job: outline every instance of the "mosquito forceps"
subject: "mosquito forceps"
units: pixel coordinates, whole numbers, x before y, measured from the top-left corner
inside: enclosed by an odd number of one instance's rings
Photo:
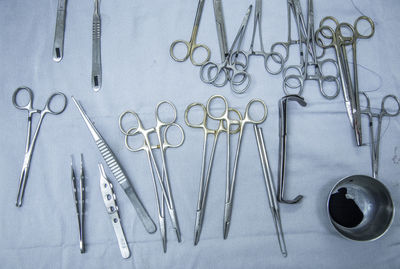
[[[249,50],[247,51],[240,50],[235,53],[234,56],[237,57],[243,56],[245,61],[243,64],[243,70],[247,70],[249,63],[249,58],[253,55],[258,56],[262,56],[264,60],[264,66],[267,72],[273,75],[275,75],[281,72],[283,68],[284,64],[284,60],[281,54],[277,52],[272,51],[267,53],[264,49],[263,41],[262,36],[261,22],[262,8],[262,0],[256,0],[254,20],[252,38]],[[260,44],[260,50],[254,50],[254,45],[257,27],[258,29],[259,38]],[[271,63],[271,58],[275,56],[280,60],[275,61],[272,58],[272,62],[279,65],[279,69],[275,70],[268,65]],[[240,55],[236,55],[237,52]]]
[[[252,8],[252,5],[250,5],[244,17],[241,25],[237,34],[227,55],[222,63],[216,63],[209,61],[205,63],[201,66],[200,73],[200,78],[204,83],[211,84],[217,87],[222,87],[226,85],[230,80],[230,84],[232,91],[236,93],[242,93],[246,91],[250,85],[251,79],[247,72],[244,71],[241,62],[234,62],[233,56],[237,57],[237,51],[240,51],[241,46],[249,19]],[[237,67],[241,66],[241,68]]]
[[[57,13],[56,24],[54,40],[53,47],[53,59],[56,63],[61,61],[63,57],[64,43],[65,22],[66,14],[66,8],[67,0],[58,0]]]
[[[128,150],[135,152],[142,150],[146,152],[147,157],[152,177],[158,212],[160,230],[164,252],[166,252],[166,234],[165,225],[164,202],[166,203],[173,227],[179,243],[181,240],[180,229],[178,223],[168,176],[165,155],[165,150],[168,148],[176,148],[182,145],[184,141],[184,133],[182,127],[176,123],[176,108],[170,101],[163,101],[158,103],[155,111],[156,123],[156,127],[145,129],[137,113],[129,111],[122,113],[119,119],[119,126],[121,131],[125,136],[125,144]],[[175,144],[169,143],[167,139],[167,133],[170,127],[173,126],[178,129],[181,135],[181,140]],[[173,118],[169,121],[165,121],[161,119],[159,112],[160,107],[164,104],[170,106],[174,114]],[[129,142],[129,138],[138,135],[143,135],[143,144],[138,147],[131,146]],[[123,123],[124,118],[129,115],[134,117],[137,125],[128,129],[124,128]],[[162,172],[161,174],[154,156],[153,151],[156,147],[160,149],[162,164]],[[156,133],[159,144],[155,146],[151,145],[150,136],[151,133]],[[156,176],[162,192],[161,198],[161,202],[158,194]],[[165,126],[163,133],[161,129]],[[155,178],[154,171],[157,173]]]
[[[43,109],[35,109],[32,107],[33,99],[33,93],[31,89],[27,87],[18,87],[14,92],[12,98],[12,103],[17,109],[24,110],[28,110],[27,132],[25,153],[23,165],[20,177],[16,205],[17,207],[21,207],[23,199],[26,183],[28,176],[32,157],[38,134],[44,118],[46,114],[50,114],[55,115],[61,114],[65,109],[67,105],[67,98],[63,93],[59,92],[53,93],[47,100],[45,105]],[[32,139],[31,140],[32,122],[32,118],[35,113],[38,113],[40,116],[37,126]],[[17,97],[22,91],[27,92],[28,96],[28,100],[27,104],[23,105],[20,104]],[[54,103],[53,99],[57,97],[57,96],[62,97],[63,101],[62,105],[58,108],[54,109],[51,107],[51,103]]]
[[[194,25],[192,31],[191,37],[189,42],[182,40],[176,40],[171,44],[170,49],[170,55],[175,61],[179,62],[183,62],[190,58],[192,64],[196,66],[200,66],[207,62],[210,59],[211,53],[210,49],[206,45],[200,44],[196,44],[197,35],[204,6],[205,0],[199,0],[195,18]],[[203,48],[207,54],[206,58],[201,62],[196,62],[193,56],[195,51],[200,48]],[[187,50],[185,56],[182,58],[177,57],[174,52],[174,50],[177,44],[184,44]]]
[[[225,240],[228,236],[231,219],[234,189],[235,186],[237,167],[240,152],[240,148],[243,135],[244,126],[248,123],[257,124],[264,122],[267,116],[267,108],[265,104],[262,100],[258,99],[252,99],[247,105],[245,111],[244,117],[238,121],[236,120],[232,120],[229,116],[229,108],[227,100],[221,95],[215,95],[210,97],[207,103],[206,107],[207,113],[211,119],[216,120],[220,120],[224,121],[226,130],[231,130],[230,126],[233,124],[238,124],[239,133],[236,150],[232,174],[232,179],[230,173],[230,132],[226,132],[227,134],[227,144],[226,167],[226,183],[225,200],[224,215],[223,236]],[[253,119],[250,114],[250,110],[253,104],[260,103],[263,108],[263,113],[261,119]],[[216,115],[211,112],[211,107],[212,102],[217,99],[223,100],[224,107],[223,111],[220,115]]]
[[[200,181],[199,191],[196,212],[195,228],[194,237],[194,245],[196,245],[199,241],[203,223],[205,208],[206,201],[208,190],[209,181],[211,173],[214,157],[214,155],[218,139],[221,132],[226,132],[227,129],[223,126],[223,122],[221,119],[219,122],[218,128],[214,129],[211,129],[207,126],[208,118],[210,118],[204,105],[200,103],[192,103],[186,108],[185,113],[185,121],[188,126],[194,128],[199,128],[203,130],[203,147],[201,168]],[[203,114],[202,121],[199,123],[192,123],[189,118],[189,114],[191,110],[196,107],[201,107]],[[205,176],[206,164],[206,156],[208,140],[208,135],[213,135],[214,139],[213,140],[212,147],[208,163],[207,172]],[[229,110],[237,115],[241,119],[240,112],[233,108],[229,108]],[[234,129],[229,132],[233,134],[239,132],[239,128]]]
[[[73,167],[73,160],[71,155],[71,174],[72,190],[78,221],[79,234],[80,242],[80,252],[83,253],[85,252],[84,237],[84,225],[85,203],[85,176],[83,166],[83,156],[81,153],[80,168],[79,186],[80,192],[79,201],[78,203],[77,185],[76,181],[77,181],[75,173]]]
[[[361,110],[361,113],[368,116],[369,124],[370,141],[371,157],[372,168],[373,178],[378,178],[379,158],[379,148],[380,144],[381,134],[382,119],[386,116],[390,117],[394,117],[400,114],[400,103],[399,98],[391,94],[384,97],[381,102],[381,107],[379,113],[372,112],[370,104],[370,100],[366,93],[362,92],[363,96],[366,98],[367,104],[365,109]],[[396,105],[396,109],[392,112],[388,110],[385,106],[390,98],[394,101]],[[374,129],[373,118],[378,118],[378,123],[377,132],[376,136],[374,134]],[[376,137],[376,141],[375,142],[375,137]]]

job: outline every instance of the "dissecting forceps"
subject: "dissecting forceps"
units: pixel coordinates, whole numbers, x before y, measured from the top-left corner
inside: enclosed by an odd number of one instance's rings
[[[73,167],[73,160],[71,155],[71,173],[72,189],[73,197],[76,209],[77,219],[78,217],[78,223],[80,242],[80,252],[83,253],[85,252],[84,237],[84,226],[85,204],[85,176],[83,166],[83,156],[81,153],[80,158],[81,156],[80,165],[80,177],[79,184],[80,194],[79,199],[80,197],[80,202],[78,202],[77,188],[76,179],[77,181]]]
[[[61,61],[63,57],[64,41],[65,24],[66,12],[66,8],[67,0],[60,0],[58,1],[57,12],[56,24],[55,33],[53,47],[53,59],[56,63]]]
[[[133,187],[122,169],[115,156],[100,134],[83,109],[79,102],[73,96],[72,98],[92,136],[99,150],[107,165],[118,182],[128,197],[135,209],[139,217],[145,228],[148,233],[153,233],[156,231],[156,227],[154,223],[148,214],[142,203],[136,193]]]
[[[257,125],[253,125],[254,130],[261,163],[267,192],[269,205],[273,219],[278,240],[281,252],[284,257],[286,257],[287,253],[281,221],[279,207],[278,202],[276,196],[275,189],[273,181],[272,174],[268,159],[266,147],[264,143],[264,139],[263,135],[262,128]]]
[[[102,85],[102,78],[101,55],[101,20],[100,15],[99,0],[94,0],[94,11],[93,15],[92,34],[92,75],[91,80],[93,89],[95,92],[99,91]]]
[[[65,109],[67,104],[67,98],[63,93],[59,92],[53,93],[47,100],[45,105],[43,109],[35,109],[32,107],[33,99],[33,93],[31,89],[27,87],[18,87],[14,92],[12,98],[12,102],[15,107],[20,110],[28,110],[27,132],[25,152],[23,165],[22,170],[20,176],[19,185],[16,204],[17,207],[21,207],[23,199],[25,188],[28,177],[30,166],[35,145],[37,140],[38,134],[44,118],[46,114],[50,114],[55,115],[61,114]],[[32,139],[31,140],[32,124],[32,118],[35,113],[38,113],[40,116],[37,126]],[[28,96],[28,100],[27,104],[23,105],[20,104],[17,97],[22,91],[27,92]],[[58,109],[53,109],[51,104],[57,96],[63,97],[63,104]]]
[[[280,133],[280,138],[279,149],[280,153],[279,158],[279,176],[278,193],[277,198],[279,202],[290,204],[294,204],[300,201],[304,197],[301,195],[296,196],[293,200],[285,199],[284,196],[284,182],[285,178],[286,156],[287,130],[287,105],[288,101],[295,101],[303,107],[307,105],[303,97],[296,95],[287,95],[282,98],[279,103]]]
[[[188,126],[194,128],[199,128],[203,130],[203,146],[202,157],[199,192],[196,211],[196,215],[194,237],[194,245],[196,245],[199,241],[203,223],[205,208],[206,201],[208,190],[209,181],[211,174],[212,167],[214,159],[214,155],[218,139],[221,132],[226,132],[227,129],[223,126],[223,121],[220,119],[218,127],[219,128],[213,129],[208,128],[207,124],[209,116],[207,112],[206,108],[203,104],[199,103],[192,103],[186,108],[185,113],[185,121]],[[202,121],[199,123],[192,123],[189,119],[189,111],[195,107],[201,107],[203,114]],[[206,164],[206,155],[208,140],[208,135],[213,135],[214,139],[213,140],[212,147],[208,163],[207,173],[205,176]],[[235,113],[241,119],[240,112],[233,108],[229,108],[229,111]],[[239,128],[230,131],[231,135],[239,132]]]
[[[119,209],[116,203],[116,196],[113,190],[113,186],[112,185],[107,178],[102,164],[99,162],[100,182],[100,187],[103,200],[110,218],[113,225],[114,231],[116,235],[118,243],[122,257],[126,259],[129,258],[130,254],[129,246],[126,241],[125,236],[121,224],[120,218],[118,213]]]

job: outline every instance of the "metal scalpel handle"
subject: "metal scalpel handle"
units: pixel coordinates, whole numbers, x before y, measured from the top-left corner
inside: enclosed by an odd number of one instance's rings
[[[140,200],[126,176],[113,153],[103,139],[100,134],[92,123],[80,104],[73,96],[72,98],[86,124],[99,150],[107,165],[110,169],[120,185],[123,189],[130,200],[136,211],[147,232],[149,233],[153,233],[156,231],[156,227]]]
[[[113,191],[112,184],[108,181],[102,164],[99,164],[100,178],[100,187],[104,203],[111,220],[117,239],[121,254],[124,259],[129,258],[130,254],[129,246],[126,241],[124,233],[120,222],[120,218],[118,212],[118,207],[116,203],[116,197]]]
[[[59,0],[58,2],[57,13],[56,24],[54,40],[53,49],[53,59],[56,63],[61,61],[63,57],[64,37],[65,28],[66,8],[67,0]]]
[[[92,75],[91,79],[92,83],[92,87],[95,92],[99,91],[102,85],[102,79],[101,56],[101,22],[99,8],[99,0],[95,0],[95,4],[93,18],[93,22],[92,49]]]

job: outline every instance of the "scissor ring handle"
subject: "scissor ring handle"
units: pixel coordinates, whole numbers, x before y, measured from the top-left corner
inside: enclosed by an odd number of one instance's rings
[[[268,113],[267,107],[264,101],[260,99],[253,99],[251,100],[250,100],[246,107],[245,112],[244,121],[255,124],[259,124],[265,121],[266,118]],[[251,106],[255,103],[259,103],[262,105],[264,110],[263,115],[260,119],[253,119],[250,114],[250,110]]]
[[[339,23],[337,19],[335,17],[331,16],[326,16],[320,21],[319,28],[329,27],[332,31],[330,31],[332,35],[330,36],[325,33],[327,32],[322,31],[321,34],[321,36],[327,39],[332,39],[332,37],[335,32],[336,31],[333,31],[333,28],[328,25],[324,25],[325,22],[328,21],[332,21],[335,25],[336,29],[338,27]],[[327,30],[329,30],[328,28]]]
[[[354,27],[351,24],[344,22],[342,23],[341,23],[336,27],[335,34],[337,39],[339,39],[339,42],[342,44],[340,45],[345,45],[349,44],[350,45],[354,43],[355,41],[355,31]],[[352,35],[348,36],[343,35],[342,30],[343,29],[341,28],[350,30],[351,34]]]
[[[295,95],[302,96],[304,88],[304,77],[299,75],[291,74],[289,75],[284,77],[283,84],[283,90],[286,96],[287,95]],[[298,82],[298,84],[294,85],[292,85],[288,82],[291,80],[299,81]],[[289,89],[299,89],[297,93],[289,92]]]
[[[355,20],[354,25],[354,31],[356,35],[357,38],[366,39],[367,39],[373,36],[375,31],[375,25],[372,19],[366,16],[361,16]],[[361,34],[360,33],[358,30],[358,23],[361,21],[366,21],[370,24],[371,28],[371,31],[369,35],[365,35]]]
[[[221,95],[212,95],[208,100],[206,106],[206,110],[208,115],[211,119],[218,120],[225,119],[223,120],[228,120],[228,116],[229,108],[228,103],[225,97]],[[222,99],[223,102],[225,107],[223,112],[220,116],[216,116],[211,113],[210,109],[210,105],[213,100],[215,100],[216,99]]]
[[[315,35],[317,45],[324,49],[325,49],[336,46],[335,44],[336,42],[335,31],[330,27],[326,25],[324,26],[322,26],[316,30]],[[329,43],[324,43],[323,39],[321,38],[319,38],[319,34],[326,39],[332,41]],[[329,37],[325,37],[326,34],[324,32],[325,30],[329,31],[331,34],[331,36]]]
[[[157,121],[162,124],[165,125],[171,124],[175,122],[177,117],[177,112],[176,108],[172,102],[165,100],[158,103],[155,110],[156,120]],[[163,121],[159,115],[159,108],[165,104],[166,104],[170,106],[172,108],[174,115],[171,121]]]
[[[187,41],[183,40],[176,40],[171,44],[170,49],[170,55],[175,61],[179,62],[183,62],[187,60],[190,55],[190,49],[191,45]],[[179,58],[175,56],[174,50],[177,44],[183,44],[185,45],[187,50],[186,54],[183,58]]]
[[[207,112],[205,106],[201,103],[196,102],[188,105],[185,111],[184,119],[187,126],[194,128],[206,128],[207,114]],[[202,121],[198,124],[194,124],[190,122],[189,117],[188,115],[190,110],[194,107],[195,107],[198,106],[203,110],[203,117]]]
[[[267,72],[273,75],[277,75],[278,74],[283,70],[285,61],[284,60],[283,56],[278,52],[270,51],[272,52],[268,53],[263,52],[264,60],[264,66]],[[272,61],[279,65],[280,65],[278,69],[279,70],[274,71],[269,67],[268,62],[269,59],[272,59]],[[279,59],[279,61],[274,60],[274,56],[278,57]]]
[[[338,78],[339,76],[339,70],[338,66],[337,61],[331,58],[327,58],[325,59],[317,62],[319,71],[323,77],[324,76],[325,76],[324,72],[323,71],[323,66],[327,64],[328,63],[332,63],[335,68],[335,73],[334,77]],[[329,76],[330,75],[325,75],[327,76]],[[332,74],[331,76],[333,76]]]
[[[129,145],[129,143],[128,139],[142,133],[138,132],[138,131],[137,127],[133,127],[128,130],[125,135],[125,145],[129,151],[136,152],[140,151],[141,150],[146,150],[150,149],[150,147],[146,147],[146,145],[145,141],[143,141],[143,142],[142,146],[138,147],[139,148],[134,148]],[[143,135],[143,140],[146,140],[145,139],[145,137]],[[152,150],[154,148],[152,147],[151,147]],[[157,145],[156,149],[158,147]]]
[[[44,109],[43,112],[48,113],[55,115],[61,114],[65,109],[67,105],[67,98],[64,93],[59,92],[55,92],[57,93],[54,93],[49,97],[47,101]],[[55,110],[51,108],[51,103],[54,98],[56,97],[59,96],[63,97],[64,101],[63,105],[62,106],[59,110]]]
[[[237,94],[241,94],[245,92],[249,87],[251,83],[251,78],[250,74],[245,71],[235,71],[232,76],[230,86],[232,91],[236,93]],[[239,81],[235,81],[235,78],[239,76],[243,76],[241,80]],[[244,84],[242,83],[245,83],[243,87],[240,87]]]
[[[126,136],[134,135],[139,128],[141,129],[142,128],[140,119],[136,112],[129,110],[122,113],[119,118],[119,127],[121,132]],[[136,118],[137,124],[137,126],[131,127],[126,131],[127,130],[123,127],[123,123],[122,122],[124,117],[128,116],[126,115],[132,115]]]
[[[271,47],[271,53],[274,52],[278,53],[283,57],[275,57],[275,55],[272,56],[272,58],[276,63],[284,65],[287,61],[289,57],[289,46],[288,42],[275,42]],[[284,57],[281,53],[277,52],[274,50],[277,46],[281,46],[283,47],[285,52],[285,56]]]
[[[400,102],[398,98],[394,95],[390,94],[391,95],[386,95],[382,100],[381,104],[381,108],[383,115],[386,115],[392,117],[399,115],[400,111]],[[397,106],[397,108],[394,113],[392,113],[386,109],[385,104],[386,102],[389,98],[394,100],[396,102]]]
[[[23,110],[32,110],[33,94],[32,90],[28,87],[23,86],[18,88],[14,91],[14,92],[12,96],[12,102],[14,106],[18,109]],[[29,99],[28,103],[26,105],[22,105],[18,104],[17,98],[18,94],[22,91],[26,91],[28,93]]]
[[[200,69],[200,77],[203,82],[209,84],[213,83],[218,77],[219,75],[218,65],[215,63],[209,61],[202,65]],[[215,75],[216,76],[211,77],[211,73],[210,69],[213,69],[214,67],[217,71]],[[206,78],[204,74],[208,74]]]
[[[199,44],[194,44],[196,45],[192,45],[189,55],[190,55],[190,59],[193,65],[197,66],[201,66],[208,62],[211,56],[211,52],[207,45]],[[204,49],[207,53],[207,55],[205,59],[201,62],[197,62],[193,57],[196,50],[200,49],[200,48]]]
[[[172,124],[167,125],[165,129],[164,128],[163,137],[163,142],[164,140],[163,146],[162,144],[163,149],[170,148],[176,148],[182,145],[184,141],[185,137],[183,129],[179,124],[175,123],[170,123]],[[171,144],[168,140],[167,136],[167,132],[171,126],[176,127],[178,128],[181,134],[181,140],[176,144]]]
[[[335,98],[339,95],[340,91],[339,81],[337,77],[330,75],[326,75],[328,76],[321,75],[321,76],[318,81],[319,83],[320,91],[323,96],[324,97],[329,100],[331,100]],[[324,85],[324,82],[334,82],[335,84],[335,88],[336,90],[333,95],[326,93]]]

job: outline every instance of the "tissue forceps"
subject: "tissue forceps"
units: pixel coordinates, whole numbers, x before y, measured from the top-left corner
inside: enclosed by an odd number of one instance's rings
[[[164,199],[165,199],[173,227],[176,233],[179,243],[181,239],[180,231],[173,202],[172,193],[170,187],[165,159],[165,150],[168,148],[175,148],[181,146],[184,140],[184,133],[182,127],[176,123],[176,109],[174,105],[167,101],[162,101],[157,105],[155,113],[156,115],[156,127],[145,129],[137,113],[130,111],[123,112],[119,119],[119,126],[121,131],[125,136],[125,144],[128,149],[133,152],[137,152],[141,150],[145,151],[146,153],[152,177],[156,200],[159,218],[160,231],[162,239],[163,249],[166,253],[166,235],[165,226]],[[163,121],[159,116],[159,109],[162,104],[167,104],[171,106],[174,112],[173,120],[169,121]],[[176,144],[169,143],[167,139],[167,132],[171,126],[175,126],[181,132],[181,140]],[[131,115],[135,117],[137,125],[126,130],[123,126],[122,120],[128,115]],[[139,134],[143,136],[143,144],[139,147],[132,147],[129,143],[129,137],[135,136]],[[160,173],[152,149],[160,148],[162,159],[162,174]],[[155,146],[151,145],[149,134],[156,132],[159,144]],[[161,203],[158,193],[156,179],[154,172],[155,171],[162,192]],[[162,127],[165,127],[163,134],[161,137]]]
[[[266,187],[268,196],[269,205],[273,219],[278,240],[281,252],[284,257],[286,257],[287,253],[281,221],[279,207],[275,192],[271,169],[269,164],[266,147],[265,148],[263,133],[262,128],[257,125],[253,125],[254,130],[262,168]]]
[[[99,0],[94,0],[94,11],[93,15],[92,34],[92,78],[91,76],[92,87],[95,92],[99,91],[102,85],[102,78],[101,55],[101,20],[100,15]]]
[[[279,148],[280,152],[279,159],[279,173],[278,177],[279,181],[278,188],[278,193],[277,198],[279,202],[290,204],[294,204],[298,202],[304,197],[301,195],[296,196],[293,200],[285,199],[284,196],[285,168],[286,166],[286,158],[287,130],[287,105],[288,101],[295,101],[303,107],[307,105],[303,97],[296,95],[287,95],[282,98],[279,103],[279,111],[280,139]]]
[[[218,139],[221,132],[226,132],[227,129],[223,126],[223,122],[221,119],[219,122],[218,128],[214,129],[207,128],[207,120],[209,117],[206,108],[203,104],[199,103],[192,103],[186,108],[185,113],[185,121],[188,126],[194,128],[198,128],[202,129],[204,134],[203,143],[202,161],[201,168],[200,183],[197,206],[196,211],[195,230],[194,239],[194,245],[196,245],[199,241],[203,223],[205,208],[206,201],[208,190],[208,186],[214,159],[214,155]],[[189,111],[195,107],[199,107],[202,109],[203,113],[202,121],[199,123],[194,123],[190,122],[189,117]],[[208,142],[208,135],[213,135],[214,139],[213,140],[212,147],[208,163],[207,173],[206,176],[204,175],[206,167],[206,150]],[[236,113],[241,120],[240,112],[235,109],[229,108],[230,111]],[[231,130],[230,133],[236,133],[240,130],[237,127],[235,130]]]
[[[273,75],[275,75],[281,72],[283,68],[284,64],[284,60],[281,54],[273,51],[269,52],[265,52],[262,37],[261,23],[262,7],[262,0],[256,0],[254,20],[252,36],[250,47],[248,51],[240,50],[231,56],[237,57],[241,55],[243,56],[245,61],[243,64],[243,69],[245,70],[248,68],[250,56],[254,55],[257,56],[262,56],[264,60],[264,66],[267,72]],[[275,61],[279,66],[278,70],[274,70],[268,65],[270,59],[274,56],[279,57],[279,61]],[[255,52],[254,45],[257,27],[258,29],[259,38],[260,44],[260,50]]]
[[[56,24],[54,41],[53,46],[53,59],[56,63],[61,61],[63,57],[64,37],[65,28],[66,8],[67,0],[58,0]]]
[[[245,72],[242,64],[236,61],[232,62],[232,58],[233,54],[238,55],[236,51],[240,50],[251,11],[253,5],[250,5],[243,19],[242,23],[227,55],[222,63],[217,63],[209,61],[205,63],[201,66],[200,72],[200,76],[201,80],[205,83],[211,84],[217,87],[222,87],[226,85],[229,80],[230,82],[230,86],[233,91],[238,94],[242,93],[246,91],[250,85],[251,80],[249,74]],[[241,69],[237,68],[241,65]],[[217,81],[223,81],[220,83]],[[245,85],[239,88],[243,84]]]
[[[243,135],[244,126],[248,123],[257,124],[264,122],[267,116],[267,108],[265,104],[262,100],[258,99],[252,99],[247,105],[245,111],[244,117],[238,121],[230,119],[229,114],[229,107],[226,99],[221,95],[215,95],[210,97],[206,104],[207,113],[211,119],[224,121],[226,130],[230,130],[230,126],[233,124],[238,124],[239,133],[234,162],[232,177],[232,179],[230,175],[230,133],[227,132],[227,142],[226,171],[227,169],[226,178],[225,205],[224,210],[224,217],[223,236],[225,240],[228,236],[231,219],[232,208],[233,202],[233,197],[236,178],[237,166],[239,156],[240,152],[240,148]],[[250,110],[251,106],[256,103],[260,103],[264,109],[261,119],[253,119],[250,114]],[[211,111],[211,105],[213,100],[218,99],[223,101],[224,105],[224,109],[222,114],[218,115],[214,115]]]
[[[361,110],[361,113],[367,115],[369,120],[369,127],[370,139],[371,147],[370,145],[371,153],[372,172],[374,178],[378,178],[379,158],[379,150],[381,134],[382,119],[386,116],[390,117],[394,117],[400,114],[400,103],[399,98],[391,94],[384,97],[381,102],[381,107],[379,113],[375,113],[371,111],[370,100],[366,93],[362,92],[363,96],[366,98],[367,104],[365,109]],[[390,99],[394,100],[396,105],[396,109],[392,112],[391,112],[385,107],[385,103],[387,103]],[[375,140],[373,119],[374,117],[378,119],[378,125],[377,129],[376,142]]]
[[[205,45],[201,44],[196,44],[197,35],[203,9],[205,1],[206,0],[199,0],[197,9],[195,17],[194,25],[192,31],[191,37],[189,42],[188,42],[184,40],[176,40],[171,44],[170,49],[170,55],[174,60],[178,62],[182,62],[186,61],[189,57],[193,65],[198,66],[200,66],[207,62],[210,58],[211,52],[209,48]],[[204,48],[207,53],[207,54],[206,58],[201,62],[196,62],[194,58],[193,57],[195,50],[200,48]],[[177,57],[174,53],[174,48],[175,48],[177,44],[184,44],[186,47],[187,51],[184,57],[182,58]]]
[[[65,109],[67,104],[67,98],[63,93],[59,92],[53,93],[47,100],[43,109],[35,109],[32,107],[33,99],[33,93],[31,89],[27,87],[18,87],[14,92],[12,98],[12,102],[15,107],[20,110],[28,110],[27,130],[26,143],[24,159],[22,170],[20,176],[19,185],[16,204],[17,207],[21,207],[23,199],[26,183],[28,176],[32,157],[38,134],[44,118],[46,114],[50,114],[55,115],[61,114]],[[37,126],[32,139],[31,140],[32,122],[32,118],[35,113],[38,113],[40,116]],[[21,105],[17,100],[17,96],[23,91],[27,92],[28,96],[28,100],[27,104]],[[63,103],[60,108],[54,109],[51,108],[51,103],[54,102],[53,99],[58,96],[63,97]]]

